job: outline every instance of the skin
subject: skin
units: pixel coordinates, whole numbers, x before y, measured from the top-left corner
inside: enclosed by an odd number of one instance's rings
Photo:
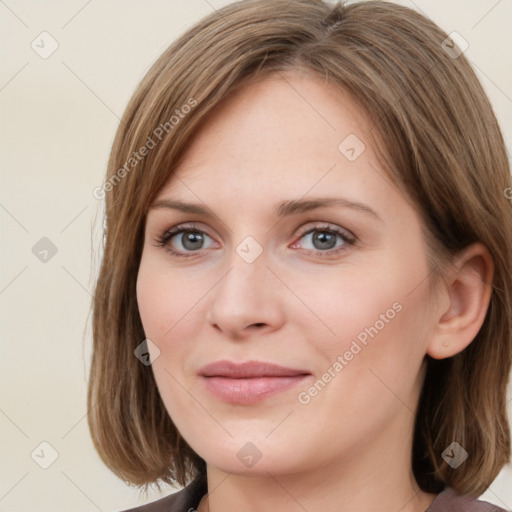
[[[144,246],[137,283],[137,297],[145,334],[161,351],[151,366],[165,407],[185,440],[207,463],[209,496],[201,501],[198,511],[333,511],[345,510],[423,512],[436,496],[419,491],[410,464],[414,415],[424,377],[426,353],[437,358],[453,356],[471,342],[482,324],[490,295],[492,262],[486,248],[476,243],[461,254],[435,298],[429,287],[430,274],[421,219],[410,202],[393,185],[378,162],[368,134],[371,123],[345,93],[309,75],[291,72],[251,83],[229,98],[202,127],[173,175],[156,197],[198,203],[210,210],[209,216],[181,212],[166,207],[151,208],[147,216]],[[306,383],[249,406],[222,402],[207,391],[197,373],[201,366],[222,359],[237,361],[261,360],[311,372]],[[317,381],[350,346],[353,340],[397,303],[402,307],[356,355],[305,405],[297,397]],[[272,208],[282,200],[334,197],[367,204],[377,215],[355,208],[331,206],[277,218]],[[159,247],[157,237],[174,226],[191,224],[205,233],[203,246],[193,252],[180,234]],[[324,233],[326,224],[356,238],[351,245],[337,235],[334,249],[317,244],[312,235]],[[337,147],[350,134],[355,134],[367,148],[352,162]],[[250,235],[263,251],[251,264],[237,253],[237,246]],[[243,464],[236,454],[250,441],[262,456],[251,468]],[[172,255],[170,248],[192,256],[185,258]]]

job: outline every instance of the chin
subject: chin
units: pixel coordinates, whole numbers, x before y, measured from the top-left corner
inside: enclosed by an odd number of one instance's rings
[[[303,463],[304,453],[297,453],[301,450],[288,449],[284,446],[283,441],[277,438],[273,440],[264,438],[268,433],[252,441],[248,440],[246,436],[230,438],[229,442],[221,444],[213,442],[206,446],[198,446],[193,448],[209,465],[217,468],[223,472],[247,476],[263,476],[267,477],[271,474],[293,473],[299,470]],[[216,448],[212,450],[214,443]],[[288,446],[291,446],[288,439]]]

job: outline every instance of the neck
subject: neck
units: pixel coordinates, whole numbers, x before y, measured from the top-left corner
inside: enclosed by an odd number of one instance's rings
[[[271,470],[265,470],[249,475],[229,473],[208,464],[207,470],[208,492],[198,508],[198,512],[233,512],[243,510],[249,512],[297,512],[301,511],[318,512],[358,511],[373,512],[425,512],[436,495],[421,492],[412,473],[410,457],[413,439],[405,433],[413,431],[409,427],[404,431],[394,432],[393,443],[387,435],[376,436],[362,446],[355,447],[341,459],[319,467],[309,467],[304,471],[287,474],[272,474]]]

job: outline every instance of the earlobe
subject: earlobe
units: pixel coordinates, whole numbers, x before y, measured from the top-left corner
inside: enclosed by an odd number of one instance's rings
[[[439,318],[435,327],[434,334],[427,347],[427,354],[435,359],[443,359],[453,356],[466,348],[475,338],[483,323],[488,309],[492,291],[492,282],[494,271],[494,265],[488,249],[482,243],[475,243],[463,250],[456,258],[447,280],[443,291],[448,298],[448,306],[439,312]]]

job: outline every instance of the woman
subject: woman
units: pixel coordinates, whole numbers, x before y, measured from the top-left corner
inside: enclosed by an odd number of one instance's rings
[[[377,1],[332,6],[319,0],[268,1],[256,0],[231,4],[201,21],[166,50],[143,79],[127,108],[113,144],[106,183],[97,194],[106,196],[106,234],[103,260],[94,300],[94,348],[89,388],[89,422],[95,446],[105,463],[124,481],[143,487],[160,481],[186,486],[184,490],[133,511],[344,510],[424,512],[504,510],[476,499],[490,484],[510,458],[510,435],[506,412],[506,387],[511,368],[512,218],[509,169],[503,139],[488,99],[458,45],[428,19],[407,8]]]

